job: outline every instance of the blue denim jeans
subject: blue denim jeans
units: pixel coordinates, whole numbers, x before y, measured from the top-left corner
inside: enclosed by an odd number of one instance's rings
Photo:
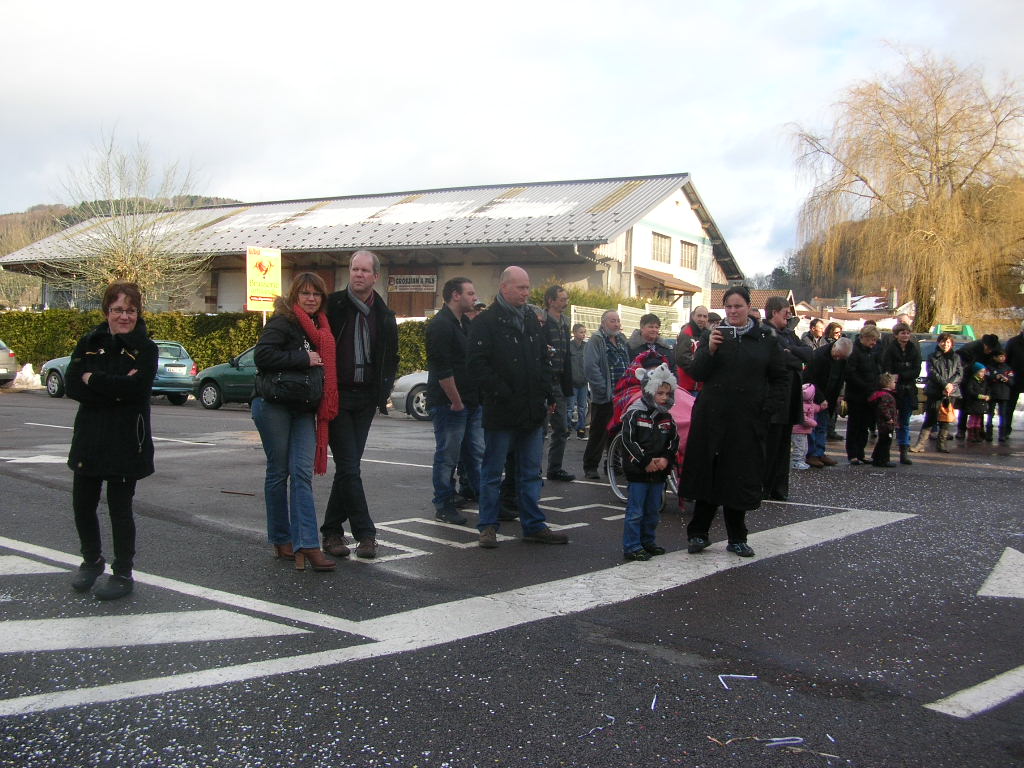
[[[453,504],[455,492],[453,476],[461,460],[471,490],[479,497],[480,469],[484,452],[484,444],[481,407],[465,408],[460,411],[452,411],[449,405],[431,407],[430,413],[434,428],[435,442],[432,477],[434,493],[433,502],[435,508],[442,509]]]
[[[589,403],[589,387],[587,383],[574,388],[570,401],[569,407],[571,428],[578,431],[586,428]]]
[[[914,392],[896,396],[896,400],[898,409],[898,424],[896,432],[897,444],[902,447],[910,446],[910,430],[909,425],[911,417],[918,402],[916,388]]]
[[[623,551],[625,555],[642,549],[644,545],[654,545],[656,529],[660,519],[660,509],[662,505],[665,483],[661,482],[650,483],[629,481],[628,485],[627,502],[624,522]]]
[[[282,544],[291,542],[294,548],[320,548],[316,512],[312,489],[312,480],[315,451],[315,415],[310,412],[294,411],[285,406],[266,402],[259,396],[252,401],[251,414],[260,435],[267,460],[264,488],[268,537],[270,544]],[[290,478],[290,501],[288,490]]]
[[[808,456],[821,458],[826,452],[828,428],[830,423],[830,414],[828,409],[820,410],[816,415],[816,426],[808,436]]]
[[[478,525],[480,530],[487,526],[498,526],[499,502],[501,480],[506,458],[510,450],[514,450],[516,459],[516,497],[523,533],[528,535],[546,527],[544,515],[538,504],[542,484],[540,470],[543,447],[543,427],[539,426],[533,429],[517,430],[498,430],[484,429],[485,447],[482,465]]]

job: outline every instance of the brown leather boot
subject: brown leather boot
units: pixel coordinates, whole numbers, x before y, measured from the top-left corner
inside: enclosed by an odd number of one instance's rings
[[[294,552],[296,570],[305,570],[305,564],[307,559],[314,571],[333,571],[336,567],[336,563],[325,556],[319,548],[305,548],[299,549]]]

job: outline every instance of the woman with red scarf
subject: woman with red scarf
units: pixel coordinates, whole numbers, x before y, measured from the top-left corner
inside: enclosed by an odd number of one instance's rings
[[[302,273],[294,278],[287,296],[276,299],[275,313],[265,326],[255,348],[254,359],[260,375],[257,379],[257,394],[252,403],[252,417],[260,434],[267,458],[267,465],[264,488],[269,542],[274,546],[277,557],[295,561],[296,568],[303,571],[307,560],[317,572],[333,570],[336,564],[321,552],[312,487],[312,473],[325,474],[327,467],[328,426],[338,409],[334,337],[323,309],[327,288],[322,278],[313,273]],[[261,394],[261,380],[280,371],[306,371],[322,367],[324,377],[323,396],[318,403],[306,406],[267,401]]]

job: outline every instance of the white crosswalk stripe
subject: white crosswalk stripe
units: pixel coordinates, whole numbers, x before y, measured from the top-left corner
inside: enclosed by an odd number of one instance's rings
[[[67,572],[65,569],[18,556],[0,556],[0,576],[46,574]]]

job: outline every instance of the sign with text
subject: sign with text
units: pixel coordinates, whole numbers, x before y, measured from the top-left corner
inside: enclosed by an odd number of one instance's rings
[[[437,276],[428,274],[399,274],[395,275],[389,275],[388,282],[388,292],[427,292],[432,293],[436,292],[436,288]]]
[[[256,247],[247,247],[246,262],[247,287],[246,292],[246,311],[273,311],[275,298],[281,294],[281,249]]]

